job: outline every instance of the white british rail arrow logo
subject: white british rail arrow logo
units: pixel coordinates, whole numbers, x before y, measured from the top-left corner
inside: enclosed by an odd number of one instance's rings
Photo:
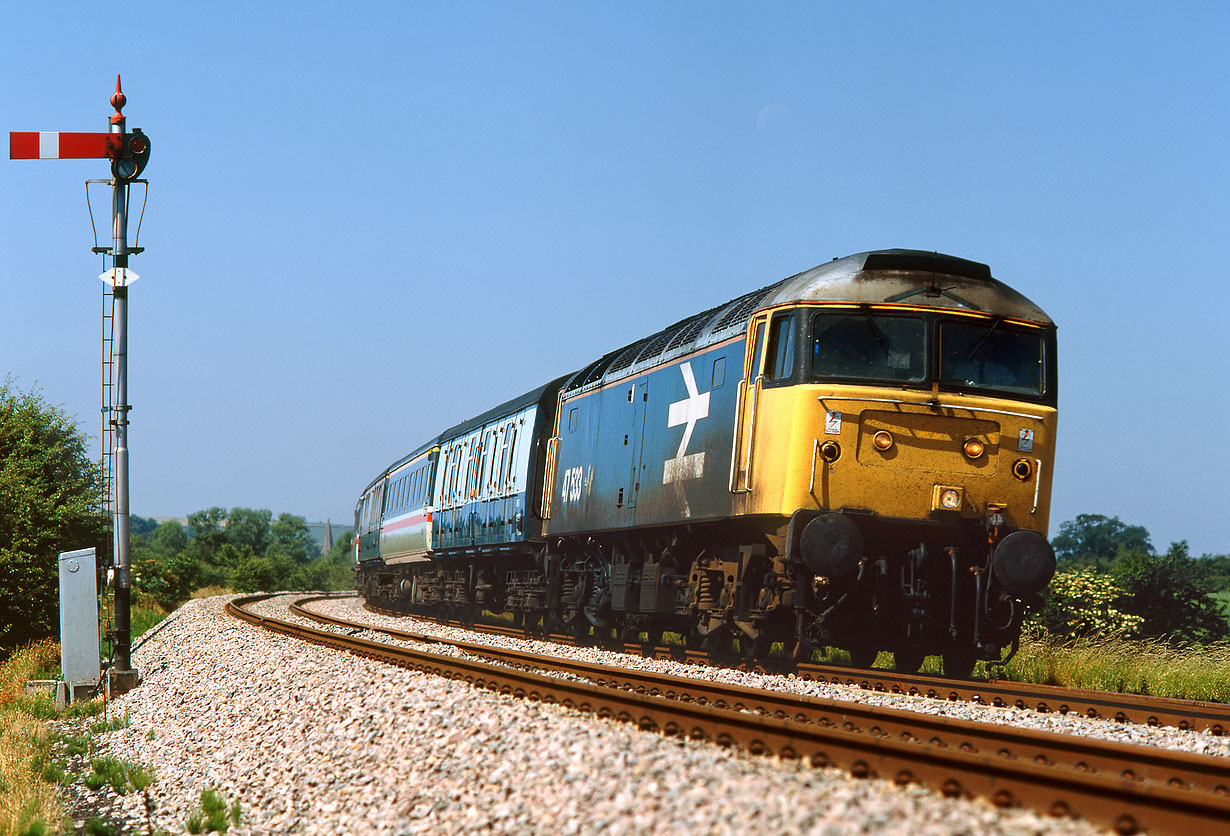
[[[685,362],[679,366],[689,395],[686,399],[669,404],[668,427],[675,427],[682,424],[686,425],[676,456],[664,462],[663,484],[701,478],[703,474],[705,453],[685,454],[697,421],[708,416],[710,393],[699,393],[690,363]]]

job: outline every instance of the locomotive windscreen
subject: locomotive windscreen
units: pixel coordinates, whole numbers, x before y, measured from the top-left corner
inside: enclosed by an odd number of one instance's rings
[[[922,382],[926,376],[926,348],[924,319],[918,317],[881,315],[867,311],[858,313],[820,313],[813,318],[812,374],[817,377],[897,382]]]
[[[1037,396],[1045,393],[1046,374],[1045,365],[1045,341],[1042,332],[1007,325],[998,319],[992,322],[957,320],[945,321],[940,324],[940,381],[942,385],[981,389],[991,389],[1018,394]]]

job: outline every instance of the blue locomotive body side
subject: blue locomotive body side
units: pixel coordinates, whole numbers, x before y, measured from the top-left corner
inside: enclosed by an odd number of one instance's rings
[[[739,382],[746,338],[736,338],[600,387],[565,395],[560,401],[558,437],[546,532],[555,535],[725,518],[732,514],[732,495],[729,484]]]

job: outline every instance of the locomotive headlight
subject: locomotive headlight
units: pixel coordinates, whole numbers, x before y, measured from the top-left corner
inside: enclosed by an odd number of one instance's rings
[[[963,498],[963,489],[959,487],[936,485],[933,489],[931,508],[934,511],[955,511],[961,509]]]
[[[966,457],[972,460],[976,460],[984,454],[985,450],[985,446],[981,440],[974,438],[970,438],[963,444],[963,450]]]
[[[833,463],[841,456],[841,450],[839,444],[834,441],[828,441],[820,446],[820,455],[826,462]]]
[[[894,442],[893,436],[887,431],[882,430],[875,433],[872,440],[873,446],[878,450],[883,451],[887,451],[893,446]]]
[[[1013,463],[1012,470],[1014,477],[1023,482],[1028,480],[1032,474],[1033,467],[1029,460],[1024,458],[1020,458]]]

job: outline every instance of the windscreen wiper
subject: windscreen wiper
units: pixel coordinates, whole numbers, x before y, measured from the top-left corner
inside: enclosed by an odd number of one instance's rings
[[[965,360],[970,360],[978,353],[1003,320],[1003,316],[997,316],[992,325],[966,356]]]
[[[874,315],[866,304],[859,307],[866,317],[870,328],[884,351],[886,355],[892,355],[887,338],[878,325]]]

